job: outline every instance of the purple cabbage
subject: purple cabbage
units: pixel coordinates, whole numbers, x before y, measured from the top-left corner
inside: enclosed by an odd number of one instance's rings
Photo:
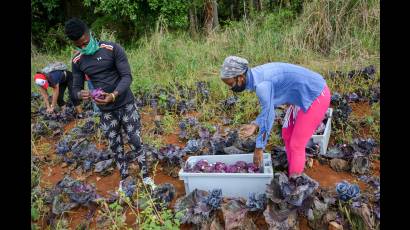
[[[247,163],[243,161],[238,161],[234,164],[239,168],[247,168]]]
[[[184,149],[182,150],[188,153],[192,153],[197,152],[201,149],[201,144],[202,144],[200,140],[199,140],[191,139],[193,140],[189,140],[186,145]]]
[[[226,172],[226,168],[227,168],[226,164],[221,162],[216,162],[214,166],[214,171],[218,173],[222,173]]]
[[[248,173],[257,173],[259,172],[259,168],[254,164],[252,163],[248,163],[247,165],[247,169]]]
[[[204,171],[206,167],[209,167],[209,164],[207,160],[201,160],[197,162],[194,167],[194,170],[203,171]]]
[[[243,161],[237,161],[235,164],[235,165],[237,168],[238,173],[246,173],[248,172],[247,167],[247,163]]]
[[[267,198],[265,193],[260,194],[256,195],[255,193],[251,193],[246,203],[246,207],[251,211],[264,211],[266,208],[267,202]]]
[[[195,165],[191,166],[186,165],[186,167],[184,167],[184,171],[186,172],[201,173],[199,172],[210,173],[258,173],[260,169],[255,165],[252,163],[247,163],[243,161],[238,161],[231,165],[226,165],[225,163],[221,162],[217,162],[213,164],[211,164],[206,160],[203,159],[198,161]]]
[[[168,166],[180,166],[183,162],[182,158],[185,154],[185,152],[177,146],[175,145],[170,144],[166,146],[159,149],[157,156],[158,159],[168,164]]]
[[[210,135],[210,133],[208,129],[204,127],[200,127],[198,131],[198,133],[199,137],[203,140],[204,139],[209,139]]]
[[[210,165],[205,166],[203,170],[203,172],[207,173],[211,173],[214,172],[214,167],[211,163]]]
[[[238,167],[235,165],[229,165],[228,167],[227,165],[226,172],[227,173],[238,173]]]
[[[222,190],[220,189],[213,189],[208,195],[202,202],[206,203],[207,205],[211,207],[212,210],[216,210],[216,209],[220,208],[222,200]]]
[[[99,99],[104,99],[105,96],[103,95],[104,91],[100,88],[98,88],[91,91],[91,96],[94,100],[98,98]]]

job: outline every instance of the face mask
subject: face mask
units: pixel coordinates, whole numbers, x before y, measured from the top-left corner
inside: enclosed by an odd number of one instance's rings
[[[97,40],[90,34],[90,40],[86,47],[82,49],[81,48],[77,48],[82,54],[87,55],[92,55],[96,53],[99,49],[99,46]]]
[[[232,91],[235,92],[241,92],[245,90],[246,86],[246,84],[244,83],[240,86],[238,85],[238,81],[236,81],[235,85],[232,87],[231,88]]]

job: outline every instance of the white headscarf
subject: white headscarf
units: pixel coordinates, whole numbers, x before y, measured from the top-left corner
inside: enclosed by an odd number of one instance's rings
[[[247,71],[248,67],[248,63],[249,64],[247,60],[243,58],[235,56],[228,56],[224,61],[223,65],[222,65],[220,73],[222,79],[226,79],[235,77]]]

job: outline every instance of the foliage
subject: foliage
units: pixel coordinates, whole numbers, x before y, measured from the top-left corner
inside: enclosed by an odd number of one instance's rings
[[[122,22],[130,22],[133,24],[128,26],[128,30],[134,27],[140,28],[140,32],[147,30],[151,30],[155,27],[155,23],[161,20],[167,26],[171,28],[185,28],[188,22],[186,13],[187,9],[187,5],[186,1],[179,0],[177,1],[166,1],[150,0],[146,1],[138,0],[139,1],[123,0],[119,1],[115,0],[85,0],[83,4],[87,7],[93,7],[95,13],[103,15],[109,15],[110,18]]]

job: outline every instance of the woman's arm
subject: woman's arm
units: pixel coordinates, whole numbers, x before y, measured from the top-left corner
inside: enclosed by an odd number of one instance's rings
[[[40,87],[39,86],[39,91],[43,98],[45,105],[47,109],[50,109],[50,106],[48,98],[49,96],[47,92],[44,88]]]
[[[261,108],[261,112],[253,123],[256,123],[259,127],[259,132],[258,136],[256,140],[256,148],[264,149],[268,141],[275,117],[273,98],[274,94],[273,89],[270,82],[266,82],[259,84],[256,90],[256,95],[258,96]]]
[[[258,96],[261,108],[261,111],[256,120],[251,123],[259,127],[259,131],[258,135],[256,139],[256,145],[254,153],[253,160],[256,165],[261,166],[263,159],[263,151],[268,141],[273,124],[275,116],[274,110],[273,97],[274,95],[273,88],[270,82],[264,82],[257,86],[256,93],[257,97]]]

